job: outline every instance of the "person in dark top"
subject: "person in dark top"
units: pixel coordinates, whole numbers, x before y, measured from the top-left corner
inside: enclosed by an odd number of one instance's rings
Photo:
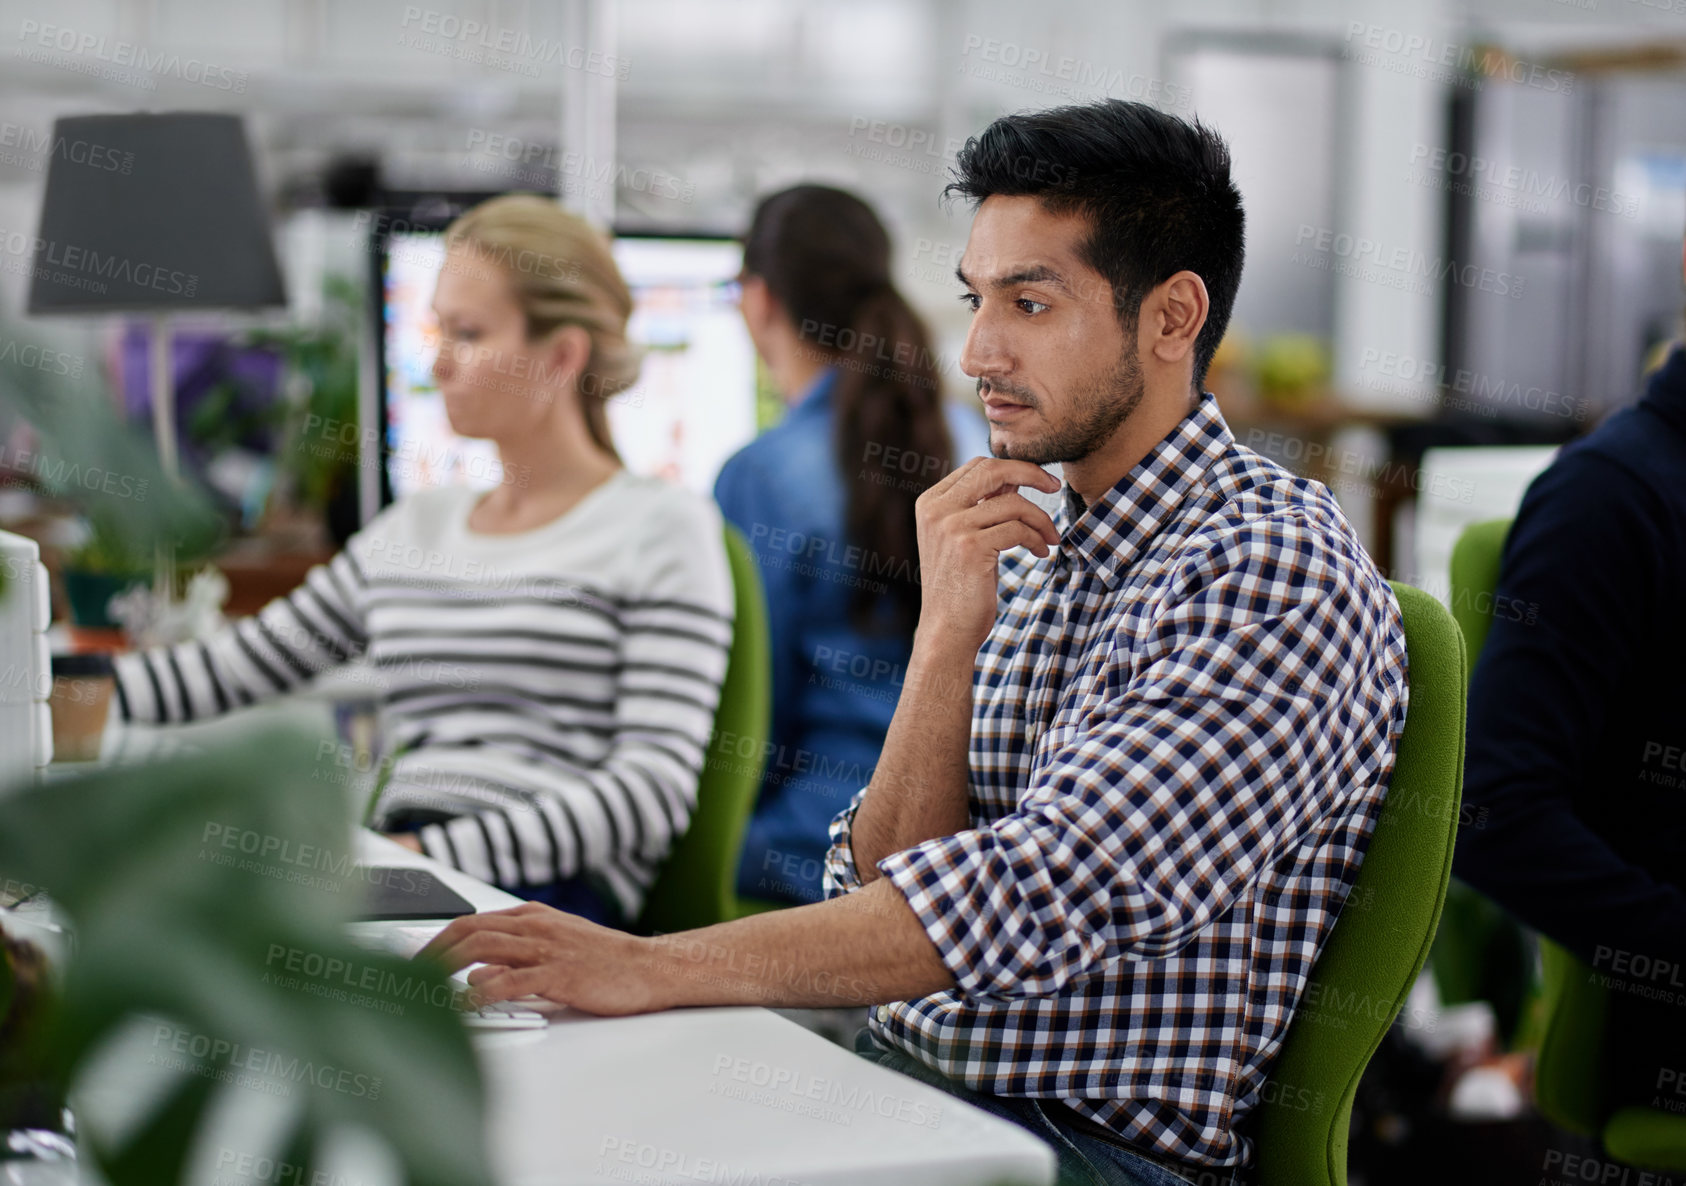
[[[902,688],[920,604],[914,516],[915,499],[957,464],[988,452],[987,426],[975,411],[942,402],[935,355],[924,326],[890,280],[890,239],[878,218],[861,198],[831,187],[801,184],[762,199],[745,237],[742,311],[756,348],[790,410],[781,422],[729,459],[717,480],[714,494],[726,518],[742,530],[756,553],[768,604],[773,684],[770,754],[740,859],[739,891],[749,897],[794,902],[819,901],[830,821],[872,777]]]
[[[1496,614],[1470,687],[1464,796],[1466,820],[1457,847],[1455,873],[1529,925],[1585,960],[1613,991],[1605,1042],[1611,1099],[1649,1105],[1657,1095],[1659,1068],[1686,1069],[1686,613],[1686,351],[1677,346],[1650,380],[1642,398],[1566,448],[1529,487],[1507,538],[1495,604],[1527,611]]]

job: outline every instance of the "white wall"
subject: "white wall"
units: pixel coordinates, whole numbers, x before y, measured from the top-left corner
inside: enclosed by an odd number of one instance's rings
[[[1018,0],[621,0],[617,14],[617,161],[594,164],[671,179],[665,189],[621,186],[621,217],[650,224],[740,228],[755,194],[806,177],[857,187],[879,206],[898,240],[898,274],[953,356],[965,325],[949,277],[969,219],[937,202],[951,148],[1002,112],[1108,95],[1154,99],[1177,110],[1161,49],[1168,31],[1192,27],[1315,33],[1363,50],[1368,30],[1456,44],[1485,34],[1541,46],[1686,35],[1686,23],[1636,3],[1591,10],[1546,0],[1423,0],[1408,6],[1376,0],[1193,0],[1175,5],[1129,0],[1027,5]],[[540,0],[240,0],[0,0],[0,139],[6,124],[45,133],[58,113],[186,107],[246,111],[267,187],[275,194],[341,150],[380,152],[394,180],[415,185],[499,186],[518,168],[486,149],[499,135],[538,150],[555,150],[566,64],[533,67],[537,46],[569,52],[565,4]],[[1332,231],[1431,256],[1442,250],[1441,192],[1402,181],[1418,146],[1443,144],[1446,82],[1416,77],[1411,54],[1348,61]],[[1365,385],[1366,361],[1387,354],[1438,363],[1438,298],[1351,276],[1335,278],[1336,380],[1351,398],[1416,414],[1428,408],[1410,384]],[[44,171],[0,160],[0,225],[33,227]],[[143,78],[110,62],[122,40],[181,62]],[[478,39],[442,35],[475,21],[489,40],[526,38],[528,50],[477,63]],[[50,24],[73,48],[23,58]],[[0,276],[0,314],[20,308],[16,277]]]

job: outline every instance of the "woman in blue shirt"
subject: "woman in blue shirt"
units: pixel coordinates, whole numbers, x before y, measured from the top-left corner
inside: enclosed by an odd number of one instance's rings
[[[922,322],[891,283],[889,237],[873,211],[857,197],[833,188],[804,184],[762,199],[745,239],[742,311],[757,350],[790,409],[782,421],[727,461],[714,487],[717,502],[755,549],[768,599],[773,660],[772,752],[745,842],[738,889],[749,897],[799,902],[818,901],[830,820],[871,777],[898,698],[920,604],[914,504],[920,494],[965,459],[988,452],[987,428],[980,416],[942,404],[937,357]]]

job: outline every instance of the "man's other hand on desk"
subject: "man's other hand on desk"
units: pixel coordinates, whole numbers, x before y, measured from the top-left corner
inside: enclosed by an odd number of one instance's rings
[[[414,852],[423,853],[424,851],[417,835],[413,833],[387,833],[384,837]]]
[[[416,957],[441,959],[452,972],[476,962],[486,965],[469,973],[470,984],[483,1004],[533,995],[599,1015],[618,1016],[686,1006],[756,1005],[790,1007],[840,1007],[909,999],[956,987],[953,977],[898,889],[882,879],[851,894],[820,903],[767,913],[692,931],[654,937],[629,935],[536,903],[459,918],[438,934]]]

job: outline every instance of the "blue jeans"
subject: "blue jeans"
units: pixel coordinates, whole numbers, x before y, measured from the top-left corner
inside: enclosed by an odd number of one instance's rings
[[[938,1088],[962,1100],[1024,1128],[1055,1149],[1058,1159],[1058,1186],[1232,1186],[1232,1171],[1219,1167],[1198,1171],[1198,1176],[1188,1177],[1049,1116],[1035,1098],[997,1096],[979,1093],[939,1073],[901,1051],[887,1048],[865,1027],[855,1035],[855,1052],[864,1058]]]

